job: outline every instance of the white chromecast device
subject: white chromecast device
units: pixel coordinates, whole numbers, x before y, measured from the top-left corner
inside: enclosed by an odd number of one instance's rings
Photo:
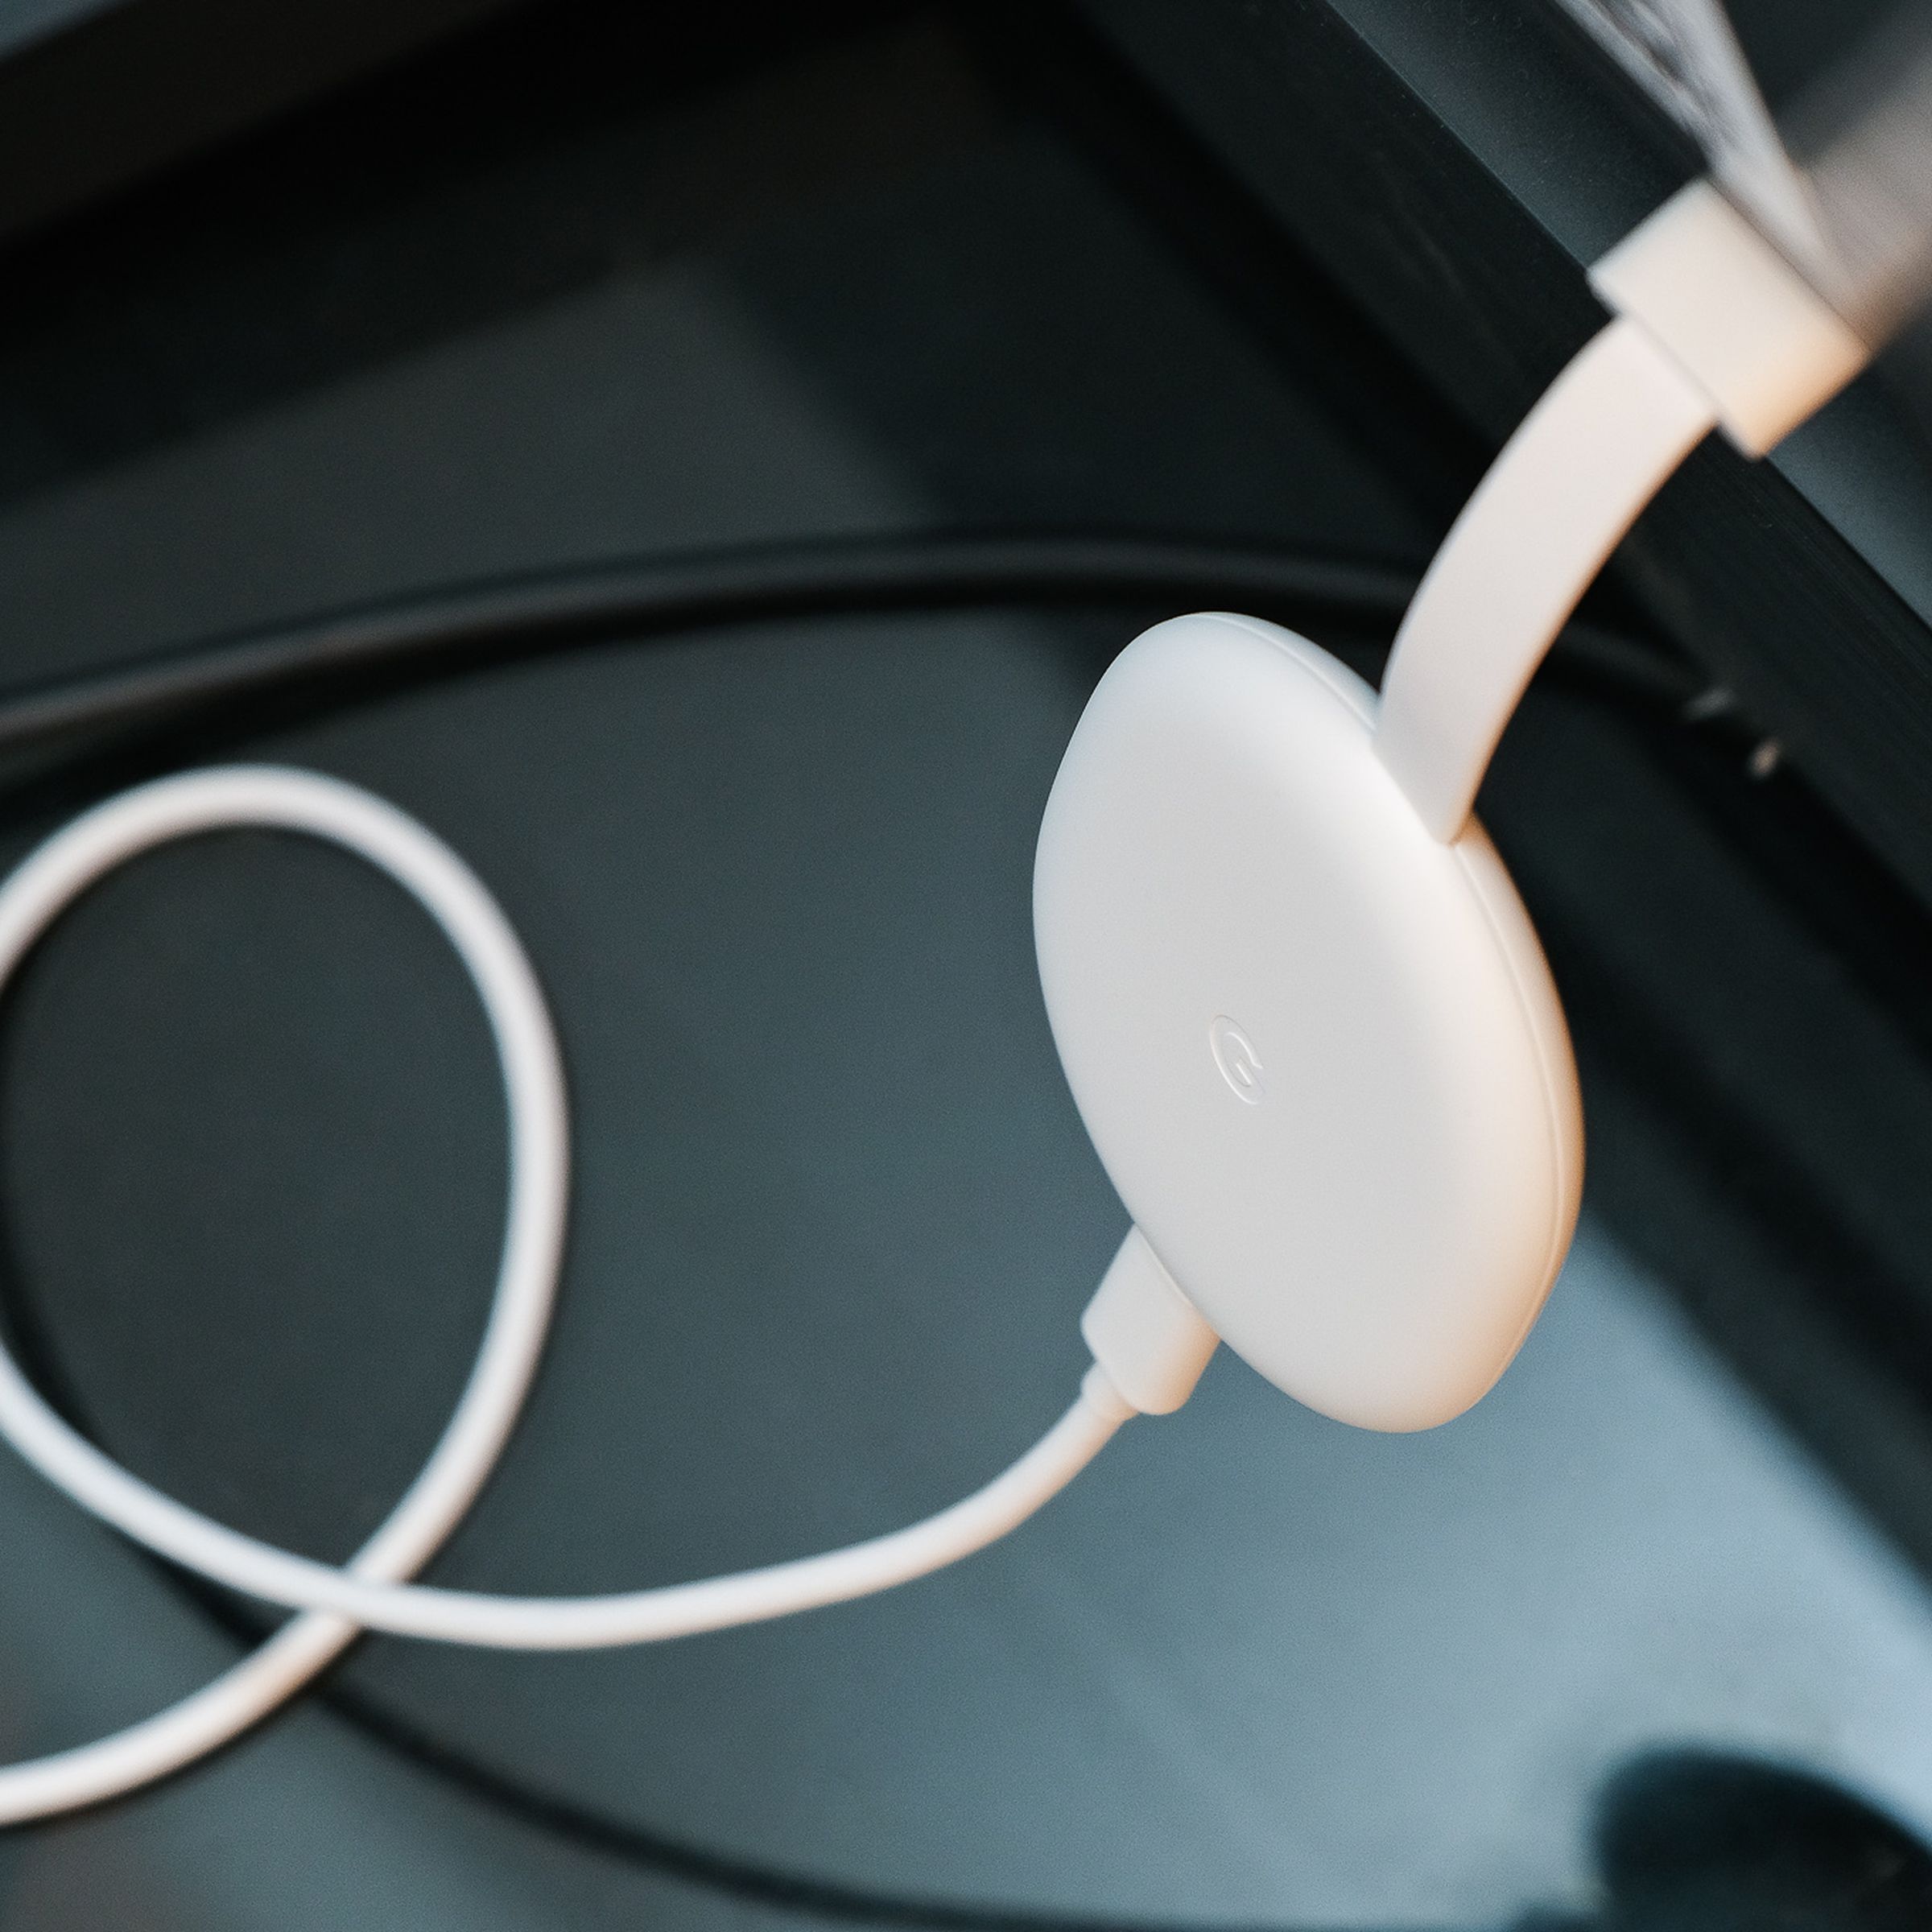
[[[1068,1412],[1015,1465],[939,1515],[846,1549],[698,1582],[592,1598],[528,1600],[408,1583],[469,1505],[508,1436],[543,1340],[561,1245],[568,1159],[561,1067],[540,993],[502,914],[454,854],[393,807],[330,779],[260,767],[188,774],[112,799],[54,835],[0,886],[0,983],[77,892],[138,850],[217,825],[270,824],[336,840],[391,872],[431,910],[468,965],[497,1041],[510,1106],[511,1198],[495,1307],[470,1383],[429,1463],[373,1541],[341,1569],[246,1538],[165,1496],[114,1463],[52,1410],[0,1346],[0,1435],[68,1496],[138,1542],[216,1582],[308,1612],[192,1697],[109,1739],[0,1771],[0,1824],[52,1814],[138,1787],[227,1742],[307,1683],[361,1628],[507,1648],[564,1649],[644,1642],[786,1615],[884,1589],[955,1561],[1005,1534],[1063,1488],[1129,1418],[1184,1403],[1220,1339],[1298,1400],[1352,1424],[1400,1430],[1443,1422],[1478,1400],[1510,1361],[1561,1267],[1577,1214],[1583,1147],[1576,1078],[1558,1001],[1527,914],[1470,808],[1490,755],[1534,669],[1624,531],[1690,450],[1714,427],[1758,456],[1835,394],[1868,359],[1868,346],[1707,183],[1678,195],[1591,271],[1614,320],[1578,355],[1517,431],[1453,528],[1403,621],[1380,696],[1315,645],[1252,618],[1208,613],[1162,624],[1131,645],[1101,680],[1067,749],[1042,826],[1034,888],[1040,974],[1053,1031],[1077,1105],[1134,1224],[1082,1320],[1093,1361]]]
[[[1578,1209],[1583,1157],[1577,1083],[1558,1001],[1531,925],[1488,837],[1472,824],[1449,844],[1434,838],[1375,751],[1375,693],[1330,655],[1286,631],[1242,617],[1199,614],[1164,623],[1133,643],[1103,678],[1076,729],[1046,810],[1038,846],[1034,906],[1041,977],[1056,1043],[1084,1124],[1151,1257],[1218,1335],[1297,1400],[1345,1421],[1385,1430],[1423,1428],[1460,1413],[1492,1385],[1531,1326],[1563,1257]],[[1104,1290],[1085,1319],[1089,1342],[1106,1361],[1114,1297]]]
[[[1471,807],[1490,756],[1535,667],[1632,521],[1712,427],[1756,456],[1822,405],[1864,365],[1869,348],[1708,183],[1694,184],[1661,209],[1592,270],[1592,284],[1616,315],[1532,411],[1456,522],[1402,621],[1380,697],[1318,646],[1253,618],[1201,614],[1159,625],[1131,645],[1102,679],[1075,734],[1046,810],[1035,873],[1035,919],[1042,978],[1055,1039],[1082,1117],[1137,1228],[1083,1323],[1096,1359],[1143,1410],[1184,1401],[1212,1331],[1290,1395],[1340,1420],[1388,1430],[1428,1427],[1459,1414],[1493,1385],[1531,1327],[1566,1255],[1580,1200],[1583,1141],[1576,1074],[1559,1003],[1530,920]],[[1181,1311],[1199,1314],[1189,1352]]]

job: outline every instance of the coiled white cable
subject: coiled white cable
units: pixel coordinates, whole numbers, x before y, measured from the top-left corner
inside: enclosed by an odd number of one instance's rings
[[[500,1059],[508,1115],[508,1204],[494,1300],[473,1371],[444,1433],[407,1492],[349,1567],[371,1580],[408,1577],[446,1540],[490,1474],[519,1414],[547,1332],[568,1216],[568,1118],[560,1055],[541,990],[517,937],[487,890],[456,855],[416,822],[365,792],[312,774],[269,767],[237,767],[184,774],[138,788],[85,814],[38,848],[0,889],[0,983],[4,983],[57,914],[92,883],[132,856],[164,842],[222,828],[252,825],[300,832],[345,846],[392,877],[423,905],[455,947],[480,995]],[[158,1715],[101,1741],[0,1769],[0,1825],[97,1802],[163,1777],[229,1742],[301,1689],[358,1634],[356,1624],[336,1615],[302,1615],[208,1686]],[[6,1377],[35,1409],[45,1410],[9,1358]]]
[[[497,1647],[550,1649],[639,1643],[776,1617],[884,1590],[980,1550],[1033,1513],[1084,1468],[1134,1409],[1097,1364],[1088,1371],[1074,1406],[1034,1447],[985,1488],[929,1519],[847,1549],[699,1582],[597,1598],[524,1599],[412,1587],[402,1583],[441,1543],[477,1494],[514,1426],[546,1334],[563,1242],[568,1195],[568,1127],[560,1057],[539,988],[514,931],[480,882],[445,845],[394,807],[341,782],[284,768],[235,767],[185,774],[140,787],[91,811],[47,840],[0,887],[0,987],[59,913],[89,886],[129,857],[172,839],[226,827],[264,826],[306,832],[344,845],[394,877],[429,910],[461,957],[481,997],[502,1061],[510,1118],[510,1205],[495,1303],[471,1379],[436,1451],[380,1532],[341,1570],[242,1536],[169,1498],[119,1466],[56,1415],[0,1348],[0,1432],[57,1488],[134,1539],[216,1582],[307,1612],[222,1678],[160,1715],[100,1743],[0,1770],[0,1825],[44,1815],[121,1794],[176,1769],[232,1739],[311,1680],[365,1627]]]

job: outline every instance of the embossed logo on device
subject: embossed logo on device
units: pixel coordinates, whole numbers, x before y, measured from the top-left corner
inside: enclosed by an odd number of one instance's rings
[[[1212,1022],[1208,1032],[1210,1048],[1218,1069],[1230,1090],[1245,1104],[1257,1105],[1265,1098],[1265,1086],[1262,1063],[1253,1042],[1238,1023],[1226,1015],[1219,1015]]]

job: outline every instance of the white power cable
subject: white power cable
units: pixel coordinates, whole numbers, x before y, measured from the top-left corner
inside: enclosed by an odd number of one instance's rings
[[[457,951],[481,997],[501,1062],[509,1125],[508,1206],[494,1299],[473,1369],[443,1435],[409,1490],[349,1567],[370,1580],[409,1576],[442,1544],[490,1474],[519,1414],[547,1332],[568,1215],[568,1120],[561,1059],[541,990],[514,932],[483,886],[454,853],[411,819],[365,792],[316,774],[275,768],[238,767],[166,778],[113,799],[72,823],[35,850],[0,890],[0,985],[4,983],[54,918],[91,884],[133,855],[171,840],[232,826],[269,827],[302,832],[345,846],[392,877],[423,905]],[[0,1769],[0,1825],[41,1817],[120,1794],[168,1774],[233,1740],[306,1685],[355,1638],[357,1625],[336,1616],[300,1616],[220,1678],[169,1709],[105,1740]],[[13,1384],[26,1388],[10,1357],[6,1365]]]
[[[494,1464],[519,1410],[547,1331],[564,1235],[568,1191],[568,1128],[560,1058],[539,986],[513,931],[479,881],[445,845],[397,809],[352,786],[306,772],[237,766],[164,779],[110,800],[52,836],[0,888],[0,987],[62,909],[114,865],[163,841],[230,826],[267,826],[308,833],[344,845],[394,877],[429,910],[461,957],[481,997],[502,1059],[510,1121],[510,1207],[495,1304],[469,1385],[436,1452],[384,1526],[345,1569],[337,1569],[243,1536],[185,1507],[124,1470],[56,1414],[0,1347],[0,1432],[59,1489],[138,1542],[220,1583],[308,1612],[222,1678],[160,1715],[100,1743],[0,1770],[0,1825],[47,1814],[126,1792],[182,1766],[233,1738],[308,1682],[365,1627],[508,1649],[576,1649],[650,1641],[776,1617],[881,1591],[955,1562],[1002,1536],[1065,1487],[1136,1410],[1097,1364],[1088,1370],[1073,1406],[1033,1448],[980,1491],[926,1521],[840,1550],[693,1583],[597,1598],[526,1599],[412,1587],[402,1583],[448,1535]]]

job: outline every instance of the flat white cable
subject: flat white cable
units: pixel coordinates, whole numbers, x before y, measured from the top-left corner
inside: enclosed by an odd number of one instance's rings
[[[776,1617],[881,1591],[960,1559],[1010,1530],[1063,1488],[1133,1414],[1170,1410],[1186,1399],[1216,1343],[1136,1233],[1130,1233],[1089,1311],[1089,1340],[1096,1356],[1073,1406],[1034,1447],[981,1490],[929,1519],[844,1550],[685,1584],[605,1596],[547,1600],[405,1587],[392,1580],[422,1562],[476,1491],[507,1432],[540,1345],[562,1237],[566,1155],[563,1087],[555,1046],[533,976],[504,919],[455,856],[392,807],[333,780],[271,768],[234,768],[166,779],[107,803],[52,836],[0,887],[0,986],[64,906],[115,864],[163,840],[228,825],[273,825],[334,839],[389,871],[422,900],[452,939],[478,985],[502,1052],[512,1118],[512,1211],[499,1302],[471,1388],[431,1465],[406,1500],[411,1538],[392,1521],[347,1570],[315,1562],[237,1534],[172,1500],[121,1467],[57,1416],[0,1348],[0,1432],[56,1487],[134,1539],[219,1583],[312,1612],[186,1706],[101,1746],[0,1774],[0,1823],[96,1798],[173,1768],[237,1732],[321,1667],[361,1627],[496,1647],[554,1649],[646,1642]]]
[[[1382,687],[1377,750],[1434,836],[1447,844],[1460,834],[1496,743],[1537,665],[1629,527],[1706,434],[1719,426],[1744,454],[1759,456],[1835,394],[1864,365],[1872,350],[1708,182],[1697,182],[1663,206],[1591,270],[1591,285],[1616,316],[1574,359],[1516,431],[1460,514],[1428,569],[1400,628]]]

